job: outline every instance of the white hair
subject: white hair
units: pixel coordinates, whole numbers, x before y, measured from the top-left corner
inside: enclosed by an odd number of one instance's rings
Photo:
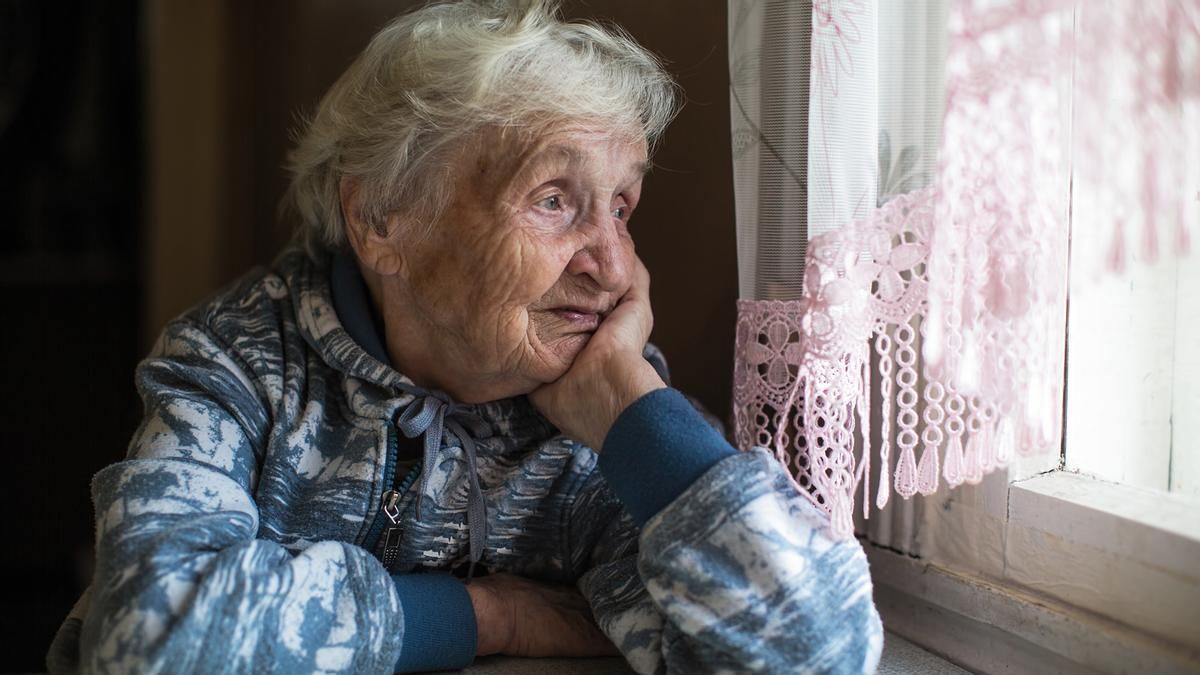
[[[360,217],[371,227],[382,228],[389,214],[401,211],[409,222],[435,223],[450,197],[452,155],[483,128],[540,130],[562,122],[592,122],[632,134],[642,134],[651,149],[677,110],[676,85],[659,60],[619,28],[560,20],[555,0],[466,0],[431,5],[397,18],[377,34],[362,53],[324,96],[316,111],[298,135],[296,147],[289,156],[291,183],[285,203],[298,214],[302,234],[311,248],[340,246],[346,239],[338,186],[344,176],[357,180]]]

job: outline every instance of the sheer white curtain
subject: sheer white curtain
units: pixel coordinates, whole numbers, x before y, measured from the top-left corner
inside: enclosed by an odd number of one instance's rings
[[[1139,231],[1144,255],[1187,249],[1197,209],[1179,187],[1195,164],[1182,154],[1195,146],[1196,131],[1184,128],[1197,93],[1196,3],[1161,0],[1140,3],[1057,0],[919,0],[901,3],[860,0],[729,0],[732,133],[739,241],[740,291],[735,373],[735,424],[740,447],[770,447],[812,499],[830,512],[837,532],[850,534],[856,493],[866,514],[871,501],[883,508],[893,491],[904,497],[933,493],[940,483],[976,482],[1020,453],[1057,452],[1060,445],[1071,179],[1103,182],[1113,200],[1108,269],[1117,269],[1130,227]],[[1113,113],[1132,138],[1114,138]],[[1112,101],[1113,78],[1130,92]],[[878,486],[869,485],[873,459],[881,470]],[[1112,172],[1107,162],[1135,162]]]

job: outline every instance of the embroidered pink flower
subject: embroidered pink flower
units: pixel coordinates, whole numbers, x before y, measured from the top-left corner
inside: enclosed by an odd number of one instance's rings
[[[748,341],[744,352],[747,363],[763,372],[762,366],[766,366],[762,380],[771,388],[778,391],[787,390],[795,375],[795,367],[801,363],[802,352],[796,328],[783,317],[775,316],[767,325],[760,328],[756,339]]]
[[[867,12],[863,0],[814,0],[813,5],[812,59],[812,76],[835,98],[838,94],[838,81],[841,76],[853,77],[854,67],[850,46],[859,44],[863,36],[859,24],[865,20]]]

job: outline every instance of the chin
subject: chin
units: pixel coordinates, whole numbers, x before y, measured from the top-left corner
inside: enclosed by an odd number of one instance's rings
[[[549,349],[550,357],[543,360],[545,368],[536,378],[543,383],[548,383],[556,381],[566,373],[587,344],[591,337],[591,333],[575,333],[558,338]]]

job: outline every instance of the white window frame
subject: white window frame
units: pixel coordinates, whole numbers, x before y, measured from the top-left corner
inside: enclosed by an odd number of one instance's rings
[[[1196,499],[1120,485],[1057,469],[1038,473],[1029,465],[1017,468],[1015,475],[1032,474],[1010,482],[1002,471],[980,485],[934,496],[935,508],[927,509],[919,538],[928,552],[914,556],[867,544],[879,608],[888,629],[973,671],[985,673],[1040,672],[1193,673],[1200,670],[1200,525]]]

